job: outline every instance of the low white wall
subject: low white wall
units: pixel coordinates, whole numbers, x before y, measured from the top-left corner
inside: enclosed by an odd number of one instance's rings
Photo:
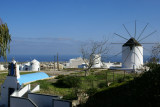
[[[10,107],[39,107],[37,105],[30,100],[26,98],[18,97],[10,97]]]
[[[31,92],[31,93],[38,92],[40,89],[40,85],[37,85]]]
[[[40,94],[30,93],[28,94],[28,98],[32,100],[38,107],[52,107],[52,99],[59,99],[59,96],[53,96]]]
[[[18,91],[16,91],[10,96],[22,97],[26,92],[30,91],[30,84],[26,85],[25,87]]]
[[[69,101],[64,100],[60,99],[61,100],[57,99],[53,99],[53,103],[52,107],[72,107],[72,103]]]

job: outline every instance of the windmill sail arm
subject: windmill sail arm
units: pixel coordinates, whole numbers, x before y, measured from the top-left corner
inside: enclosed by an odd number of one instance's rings
[[[108,59],[110,59],[119,55],[123,52],[125,52],[129,47],[119,52],[113,56]]]
[[[139,42],[147,38],[157,32],[156,30],[154,31],[145,37],[138,41]]]
[[[114,33],[116,35],[126,40],[128,40],[128,39],[118,34]]]
[[[123,23],[123,26],[128,34],[131,36],[129,37],[132,37],[125,25]]]
[[[147,27],[149,23],[148,22],[146,26],[145,26],[140,34],[137,39],[138,40],[144,32]]]

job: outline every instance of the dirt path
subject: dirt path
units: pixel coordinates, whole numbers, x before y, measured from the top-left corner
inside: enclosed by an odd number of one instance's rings
[[[42,71],[40,72],[44,72],[51,76],[66,75],[67,75],[75,73],[79,73],[81,71],[57,71],[51,70],[53,71]]]

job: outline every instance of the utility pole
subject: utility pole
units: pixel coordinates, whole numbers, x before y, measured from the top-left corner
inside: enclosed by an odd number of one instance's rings
[[[57,54],[57,69],[59,72],[59,65],[58,56],[58,52]]]
[[[54,72],[55,70],[55,66],[56,68],[55,63],[56,55],[55,57],[54,55]]]

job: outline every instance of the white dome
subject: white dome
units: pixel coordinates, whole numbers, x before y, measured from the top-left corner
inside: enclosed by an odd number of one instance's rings
[[[40,62],[35,59],[31,61],[31,66],[30,67],[31,71],[40,71]]]
[[[30,62],[34,64],[39,64],[39,61],[38,61],[35,59]]]

